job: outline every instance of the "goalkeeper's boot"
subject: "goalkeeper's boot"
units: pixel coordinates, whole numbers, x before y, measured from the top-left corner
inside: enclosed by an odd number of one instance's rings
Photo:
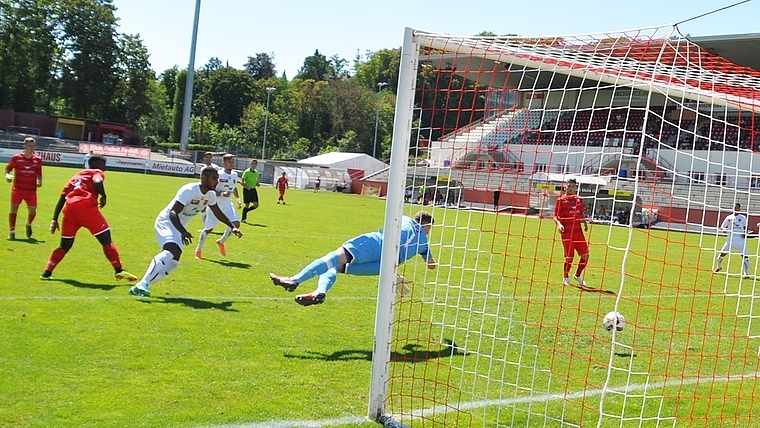
[[[219,248],[220,255],[223,257],[227,256],[226,255],[226,251],[225,244],[220,241],[222,240],[216,240],[216,243]]]
[[[126,279],[129,282],[134,282],[138,281],[139,278],[135,275],[123,269],[120,269],[119,271],[115,273],[115,276],[116,280],[122,280]]]
[[[307,306],[319,304],[323,303],[325,299],[325,293],[319,293],[315,291],[311,293],[299,295],[295,297],[295,302],[303,306]]]
[[[299,284],[294,281],[289,277],[282,277],[278,276],[273,273],[270,273],[270,278],[275,285],[282,287],[289,292],[293,292],[297,288]]]
[[[148,289],[148,284],[141,281],[137,284],[133,286],[129,289],[129,294],[140,297],[150,297],[150,292]]]

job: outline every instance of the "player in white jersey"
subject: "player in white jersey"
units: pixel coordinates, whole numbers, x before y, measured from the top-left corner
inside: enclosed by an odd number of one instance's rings
[[[217,197],[217,204],[221,210],[236,228],[240,228],[240,223],[238,215],[232,203],[232,197],[234,196],[236,200],[238,209],[242,208],[236,184],[240,181],[237,172],[233,171],[235,160],[235,156],[231,154],[225,154],[223,157],[223,169],[219,171],[219,180],[215,190]],[[199,239],[195,251],[195,258],[199,260],[202,256],[202,248],[213,228],[222,222],[212,213],[203,218],[204,225],[200,233]],[[226,256],[226,252],[225,243],[232,233],[232,228],[227,227],[221,238],[216,243],[222,256]]]
[[[747,222],[747,218],[744,214],[740,213],[741,208],[741,204],[736,203],[734,207],[734,212],[726,217],[718,230],[726,231],[727,235],[727,240],[722,248],[717,260],[717,266],[713,272],[718,274],[722,269],[722,263],[727,254],[733,249],[742,254],[743,258],[743,275],[745,279],[749,277],[749,255],[746,248]]]
[[[205,152],[203,156],[202,163],[200,171],[202,172],[203,169],[211,167],[217,170],[217,171],[221,171],[222,168],[216,164],[212,162],[213,158],[213,152]],[[207,214],[205,207],[201,212],[201,220],[204,224]]]
[[[217,205],[217,198],[215,190],[218,180],[218,170],[211,168],[205,168],[201,173],[200,183],[192,183],[182,186],[172,200],[156,219],[154,224],[156,236],[161,250],[152,260],[142,279],[134,286],[130,288],[129,293],[138,296],[150,296],[149,286],[158,281],[175,269],[178,265],[182,252],[183,245],[189,245],[192,241],[192,236],[188,231],[186,227],[190,220],[198,214],[206,207],[223,223],[232,228],[232,233],[239,237],[243,236],[239,229],[233,225]]]

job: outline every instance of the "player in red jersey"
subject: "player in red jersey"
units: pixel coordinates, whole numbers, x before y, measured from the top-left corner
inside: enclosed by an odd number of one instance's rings
[[[5,168],[5,173],[7,182],[13,182],[9,215],[9,240],[15,240],[15,228],[18,209],[22,201],[26,202],[28,210],[28,215],[26,225],[26,234],[27,238],[31,238],[32,234],[32,223],[36,215],[37,205],[37,188],[42,186],[42,159],[38,156],[34,154],[35,142],[34,138],[28,136],[24,141],[24,152],[12,156],[8,164]],[[10,173],[15,170],[14,174]]]
[[[569,275],[575,253],[579,253],[580,259],[574,278],[582,287],[587,285],[582,276],[583,272],[587,265],[589,253],[588,244],[584,235],[584,230],[588,233],[588,223],[585,217],[585,206],[583,201],[577,194],[578,185],[576,179],[571,178],[566,181],[565,188],[565,194],[556,200],[554,219],[558,227],[564,247],[564,275],[563,284],[571,285]]]
[[[281,177],[277,179],[276,185],[279,192],[279,196],[276,204],[280,204],[281,201],[284,206],[285,203],[284,198],[285,190],[289,187],[286,172],[283,171]]]
[[[115,270],[115,276],[117,280],[126,279],[130,282],[138,281],[137,277],[123,269],[118,251],[112,241],[109,226],[99,209],[106,205],[106,193],[103,185],[106,160],[100,156],[92,156],[89,160],[89,168],[81,171],[73,176],[63,189],[55,209],[49,232],[54,233],[59,229],[58,218],[63,210],[63,221],[60,227],[61,233],[60,246],[52,252],[42,275],[40,279],[50,279],[53,271],[73,245],[75,236],[78,230],[83,227],[89,230],[103,247],[103,252]]]

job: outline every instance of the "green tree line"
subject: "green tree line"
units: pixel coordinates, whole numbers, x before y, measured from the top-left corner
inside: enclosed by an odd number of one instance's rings
[[[157,76],[151,68],[148,51],[139,35],[120,34],[113,0],[0,0],[0,109],[132,124],[148,145],[156,147],[178,145],[181,125],[187,70],[173,67]],[[261,156],[266,121],[266,158],[301,158],[332,151],[362,152],[383,158],[389,155],[401,49],[395,48],[357,54],[351,68],[348,61],[336,55],[328,57],[318,51],[304,59],[303,65],[292,79],[277,74],[274,54],[253,53],[240,69],[213,58],[195,72],[190,130],[190,144],[201,147],[246,152],[253,156]],[[436,71],[420,73],[419,88],[473,86],[450,73],[443,75]],[[458,117],[458,123],[444,123],[451,120],[440,114],[428,115],[421,115],[439,123],[431,127],[451,130],[478,117]],[[419,97],[424,109],[440,109],[463,101]],[[483,96],[474,91],[467,102],[472,106],[483,104]],[[377,120],[377,144],[375,148],[376,116]]]

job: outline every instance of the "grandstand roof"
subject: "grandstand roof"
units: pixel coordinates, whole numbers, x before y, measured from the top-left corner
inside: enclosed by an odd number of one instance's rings
[[[713,54],[723,57],[737,64],[749,67],[760,72],[760,33],[754,33],[752,34],[729,35],[690,37],[691,41]]]
[[[599,86],[599,82],[616,87],[629,87],[650,90],[694,100],[710,98],[714,103],[760,111],[760,34],[703,37],[692,39],[672,33],[664,35],[660,34],[624,33],[606,37],[583,36],[536,38],[467,38],[421,33],[421,37],[438,53],[427,56],[426,65],[450,71],[487,86],[526,90],[537,90]]]

